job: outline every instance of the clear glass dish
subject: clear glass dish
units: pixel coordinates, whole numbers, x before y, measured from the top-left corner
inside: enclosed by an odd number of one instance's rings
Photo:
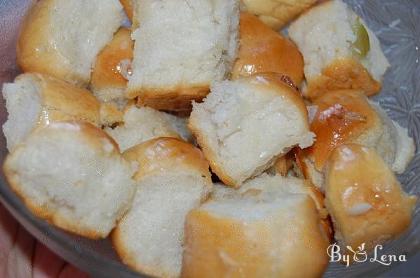
[[[420,149],[420,0],[347,0],[357,13],[365,19],[371,29],[375,31],[392,66],[385,79],[382,93],[375,97],[388,112],[392,118],[404,126],[408,127],[410,135],[414,137],[418,151]],[[127,268],[119,261],[108,240],[92,241],[69,234],[53,227],[45,222],[34,217],[9,188],[2,172],[0,178],[0,200],[27,229],[31,233],[63,258],[89,273],[94,277],[142,277]],[[36,0],[0,0],[0,84],[12,80],[17,75],[18,70],[15,64],[15,47],[19,24],[27,9]],[[380,254],[406,254],[409,259],[420,252],[420,206],[417,204],[411,229],[398,239],[387,244]],[[324,277],[336,277],[375,276],[387,271],[399,264],[395,263],[389,267],[385,267],[377,263],[363,263],[355,264],[346,269],[342,264],[331,263]],[[419,151],[404,174],[399,177],[406,191],[420,196],[420,155]],[[4,136],[0,135],[0,157],[2,162],[7,154]],[[3,103],[0,107],[0,118],[1,124],[6,120],[7,114]],[[415,261],[420,259],[418,254]]]

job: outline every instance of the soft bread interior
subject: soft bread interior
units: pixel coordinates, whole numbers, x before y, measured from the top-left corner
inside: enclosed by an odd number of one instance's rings
[[[217,82],[212,87],[212,91],[202,104],[195,104],[190,119],[190,126],[198,138],[198,142],[203,147],[208,160],[213,160],[231,177],[239,184],[248,178],[260,173],[271,166],[277,156],[285,153],[292,147],[296,145],[306,147],[312,144],[313,134],[309,132],[306,115],[301,112],[296,104],[290,98],[279,96],[275,88],[263,87],[244,80]],[[206,154],[206,149],[210,149],[211,155]]]
[[[323,69],[332,63],[335,59],[353,57],[353,43],[357,38],[353,29],[355,24],[359,21],[364,27],[368,34],[370,49],[366,56],[361,59],[360,61],[376,81],[381,81],[382,77],[389,66],[389,64],[380,47],[379,41],[376,36],[358,16],[341,0],[334,0],[321,4],[305,13],[298,19],[290,25],[289,34],[292,39],[298,46],[304,57],[305,63],[305,77],[310,80],[320,75]]]
[[[40,89],[37,85],[37,83],[32,80],[29,75],[26,75],[21,78],[15,80],[15,83],[5,83],[3,86],[3,96],[6,101],[6,108],[8,112],[8,117],[3,126],[3,131],[6,138],[7,146],[8,150],[10,151],[25,138],[36,125],[39,119],[41,112],[41,100]]]
[[[113,129],[111,128],[105,128],[106,132],[117,142],[122,152],[136,145],[151,139],[159,137],[179,137],[178,132],[177,134],[178,127],[176,127],[173,119],[168,120],[170,117],[165,113],[146,107],[136,108],[135,106],[131,106],[125,111],[124,118],[124,124]]]
[[[237,50],[237,35],[239,11],[237,0],[198,0],[192,1],[170,0],[159,1],[147,0],[142,0],[135,3],[134,22],[141,22],[139,28],[135,30],[132,36],[135,41],[133,68],[133,75],[129,78],[128,91],[130,97],[135,97],[138,90],[150,90],[161,91],[183,89],[181,88],[208,86],[212,80],[222,80],[229,71]]]
[[[64,63],[69,64],[76,74],[80,76],[87,81],[90,79],[91,69],[93,66],[97,55],[100,51],[112,38],[114,33],[121,25],[124,17],[124,13],[121,5],[118,0],[92,0],[88,1],[80,0],[73,1],[63,0],[54,0],[54,8],[49,11],[51,17],[48,28],[51,28],[51,39],[55,42],[56,46],[55,50],[61,55]]]
[[[106,237],[127,208],[131,199],[134,187],[131,179],[132,171],[128,164],[121,157],[113,142],[100,131],[92,126],[88,127],[97,131],[87,131],[79,125],[68,123],[54,123],[44,128],[35,130],[33,134],[8,157],[5,168],[8,179],[14,189],[37,215],[49,219],[56,225],[70,231],[93,238]],[[97,136],[96,132],[103,135],[97,138],[91,136]]]
[[[119,224],[114,239],[116,243],[118,252],[122,255],[123,260],[134,268],[151,275],[169,277],[178,277],[181,267],[184,221],[186,214],[192,209],[198,206],[205,195],[206,182],[200,174],[188,171],[184,171],[177,169],[177,171],[169,171],[147,176],[140,180],[132,207]]]

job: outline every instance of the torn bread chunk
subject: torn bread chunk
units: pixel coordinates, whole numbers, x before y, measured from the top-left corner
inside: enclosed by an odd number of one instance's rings
[[[6,101],[6,106],[8,113],[8,118],[2,128],[6,138],[9,152],[17,145],[24,140],[27,135],[37,126],[47,124],[54,121],[79,120],[89,122],[97,126],[101,124],[100,104],[88,90],[82,89],[60,80],[46,75],[28,73],[17,76],[13,83],[5,83],[3,86],[3,96]]]
[[[120,0],[120,4],[121,3],[128,18],[129,18],[131,22],[133,18],[133,7],[134,3],[132,2],[135,0]]]
[[[36,128],[27,139],[10,153],[5,162],[3,169],[11,188],[18,194],[33,214],[67,231],[94,239],[105,238],[110,232],[128,208],[131,202],[135,187],[132,178],[133,171],[128,163],[121,157],[118,147],[114,141],[100,129],[90,124],[81,122],[55,122],[48,125]]]
[[[349,246],[355,250],[364,243],[366,251],[371,251],[378,244],[382,244],[386,241],[395,238],[406,230],[411,223],[412,213],[416,203],[416,197],[406,194],[402,189],[396,177],[379,155],[374,150],[355,144],[338,146],[333,152],[326,168],[326,185],[325,190],[327,207],[334,223],[336,240],[342,247]]]
[[[320,277],[328,264],[328,257],[325,251],[329,244],[329,239],[325,236],[315,204],[309,194],[304,181],[294,178],[286,178],[279,176],[264,175],[246,182],[239,190],[230,189],[231,193],[225,193],[228,189],[218,190],[217,198],[213,198],[188,214],[185,226],[185,242],[182,271],[182,277],[242,277],[245,273],[247,277]]]
[[[131,31],[126,28],[121,28],[114,36],[113,40],[98,54],[95,65],[93,69],[90,87],[95,96],[102,102],[113,103],[122,110],[126,106],[127,100],[125,97],[125,93],[127,86],[128,78],[131,73],[131,65],[133,53],[133,47],[134,43],[131,39]]]
[[[133,269],[145,274],[157,277],[179,277],[181,269],[184,226],[185,217],[190,210],[197,207],[207,198],[212,186],[208,164],[200,150],[187,143],[175,138],[161,138],[151,140],[130,149],[123,154],[126,159],[133,164],[139,165],[135,177],[138,188],[131,208],[119,223],[113,234],[112,239],[116,250],[123,262]]]
[[[17,46],[17,62],[23,71],[45,73],[78,85],[88,85],[96,57],[103,47],[111,40],[114,33],[122,24],[124,17],[123,9],[118,0],[93,0],[89,1],[81,0],[42,0],[36,2],[30,11],[23,24]]]
[[[133,105],[126,109],[124,115],[123,124],[120,125],[114,128],[107,127],[105,130],[118,144],[121,150],[124,151],[136,145],[149,140],[160,137],[170,137],[181,138],[187,141],[193,138],[192,137],[186,126],[185,120],[169,114],[152,109],[148,107],[142,107],[138,108]]]
[[[243,6],[243,10],[255,15],[264,23],[272,28],[277,31],[286,25],[292,20],[309,8],[317,2],[317,0],[242,0]]]
[[[403,128],[397,123],[391,120],[378,104],[368,100],[366,96],[360,91],[356,90],[342,90],[338,91],[331,91],[317,98],[313,103],[313,107],[317,108],[311,125],[311,129],[316,135],[317,140],[309,150],[305,150],[301,162],[305,169],[305,176],[311,180],[314,184],[321,188],[323,183],[322,171],[326,162],[329,158],[330,154],[337,146],[347,143],[355,143],[372,148],[380,155],[393,171],[399,173],[403,173],[408,164],[414,156],[415,148],[413,139],[407,135],[407,130]]]
[[[248,13],[242,12],[240,16],[240,45],[237,59],[232,70],[232,78],[235,79],[242,76],[248,76],[257,73],[263,73],[272,72],[281,74],[287,76],[295,86],[300,86],[303,79],[303,58],[295,44],[288,39],[268,27],[255,16]]]
[[[305,65],[304,69],[307,86],[303,91],[306,97],[313,99],[327,91],[341,89],[361,89],[369,96],[379,92],[383,76],[389,66],[388,62],[381,49],[379,40],[373,32],[367,27],[365,22],[356,14],[341,0],[333,0],[321,4],[308,11],[289,26],[289,36],[298,46],[304,58]]]
[[[277,158],[285,154],[294,146],[298,145],[304,148],[313,144],[313,134],[309,130],[307,111],[303,101],[298,92],[281,81],[278,75],[266,74],[261,74],[232,81],[225,81],[213,84],[212,91],[202,103],[196,103],[190,116],[189,125],[190,129],[196,137],[198,143],[201,147],[213,170],[224,183],[228,185],[238,187],[246,180],[261,173],[273,165]]]
[[[191,110],[191,100],[199,101],[208,94],[210,82],[223,80],[229,74],[236,55],[238,44],[239,6],[238,0],[197,0],[193,1],[173,0],[156,1],[152,0],[140,0],[135,2],[134,20],[140,23],[132,36],[135,41],[134,58],[132,67],[133,73],[129,79],[127,97],[131,99],[138,97],[141,105],[149,106],[159,110],[180,111]]]

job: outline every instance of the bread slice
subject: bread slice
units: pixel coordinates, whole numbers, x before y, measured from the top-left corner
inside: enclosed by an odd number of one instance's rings
[[[309,8],[317,2],[317,0],[251,0],[242,0],[243,6],[243,10],[255,15],[262,21],[269,26],[275,30],[279,30],[296,17],[303,12]]]
[[[311,9],[290,25],[288,31],[291,38],[298,46],[304,58],[305,64],[304,70],[308,86],[303,91],[308,98],[315,98],[326,91],[341,89],[361,89],[368,95],[372,95],[380,91],[382,78],[387,69],[389,64],[381,49],[379,40],[362,19],[357,15],[341,0],[333,0],[321,4]]]
[[[5,83],[3,86],[3,96],[6,101],[6,106],[8,113],[8,119],[3,126],[3,131],[7,140],[7,146],[10,151],[18,144],[37,126],[49,123],[53,121],[79,120],[89,122],[97,126],[101,124],[100,113],[100,104],[90,92],[84,89],[78,88],[58,79],[44,75],[28,73],[19,75],[13,83]]]
[[[122,110],[125,106],[127,101],[125,97],[125,93],[127,85],[127,80],[131,72],[131,64],[134,44],[131,38],[131,31],[126,28],[121,28],[114,36],[112,40],[97,56],[95,65],[93,69],[90,87],[95,96],[101,101],[115,103]]]
[[[133,23],[136,27],[136,20],[140,25],[133,33],[135,44],[133,66],[133,74],[129,79],[127,97],[132,98],[139,97],[141,104],[160,110],[180,111],[191,110],[191,100],[200,100],[208,94],[210,82],[222,80],[230,72],[232,64],[236,56],[239,19],[239,0],[197,0],[193,1],[175,0],[164,0],[160,1],[146,0],[135,1],[135,7]]]
[[[93,0],[89,1],[81,0],[41,0],[36,3],[30,11],[23,24],[17,47],[17,62],[24,72],[36,72],[48,74],[79,85],[87,85],[90,79],[91,71],[98,53],[112,38],[113,34],[122,24],[124,17],[122,7],[118,0]]]
[[[303,58],[295,44],[270,28],[262,22],[255,16],[248,13],[242,12],[240,16],[240,45],[237,59],[232,70],[232,78],[236,79],[241,76],[248,76],[256,73],[273,72],[288,76],[296,86],[300,86],[303,79]]]
[[[194,209],[188,214],[185,226],[185,242],[182,271],[182,277],[321,277],[328,263],[328,257],[325,250],[328,246],[329,242],[321,227],[318,213],[314,203],[303,180],[278,176],[270,176],[265,174],[247,182],[238,190],[231,189],[231,193],[219,194],[198,208]]]
[[[391,120],[378,104],[368,100],[366,96],[360,91],[354,90],[341,90],[339,91],[331,91],[317,98],[312,104],[317,110],[311,125],[311,130],[316,134],[317,139],[313,146],[308,151],[304,151],[304,154],[301,159],[301,165],[305,168],[303,171],[306,177],[319,187],[322,188],[323,184],[322,170],[332,151],[338,146],[345,143],[357,143],[374,149],[395,172],[402,173],[412,159],[414,155],[415,148],[413,139],[408,136],[407,130],[403,128],[397,123]]]
[[[261,74],[232,81],[226,81],[215,83],[212,87],[212,91],[202,104],[195,103],[189,122],[189,126],[210,163],[212,169],[225,184],[238,187],[246,180],[261,173],[272,165],[278,157],[284,154],[296,144],[306,148],[313,143],[313,134],[309,131],[309,127],[306,108],[298,92],[279,80],[278,75]]]
[[[416,197],[407,195],[402,189],[398,181],[390,169],[382,159],[374,150],[355,144],[338,146],[332,154],[327,166],[325,191],[326,197],[326,204],[334,223],[336,240],[344,247],[349,245],[354,251],[363,244],[368,252],[378,245],[399,235],[409,227],[411,221],[412,213],[416,203]]]
[[[206,199],[211,187],[211,180],[209,170],[209,166],[200,150],[185,142],[172,138],[161,138],[148,141],[132,148],[124,153],[124,157],[133,164],[139,165],[138,170],[135,175],[138,187],[131,209],[119,223],[112,236],[113,243],[117,252],[123,261],[133,269],[145,274],[157,277],[178,277],[181,269],[184,220],[187,213]]]
[[[135,187],[132,178],[133,172],[129,164],[122,158],[114,141],[101,130],[88,123],[78,122],[55,122],[48,125],[36,128],[24,142],[14,149],[12,153],[7,156],[3,169],[10,186],[19,196],[33,214],[67,231],[94,239],[105,238],[113,228],[128,208],[132,199]]]
[[[160,137],[170,137],[181,138],[187,141],[193,138],[192,137],[186,126],[185,120],[182,119],[175,116],[146,107],[142,107],[138,108],[132,105],[127,108],[124,114],[123,124],[113,128],[109,127],[105,128],[106,132],[117,142],[121,150],[124,151],[136,145],[149,140]]]

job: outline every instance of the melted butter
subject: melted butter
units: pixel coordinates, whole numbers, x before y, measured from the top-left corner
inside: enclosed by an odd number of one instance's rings
[[[344,143],[349,142],[370,128],[378,117],[361,92],[348,90],[340,91],[330,92],[322,96],[313,102],[319,108],[311,124],[311,131],[315,133],[317,140],[311,148],[311,151],[314,157],[315,165],[316,169],[321,171],[332,150]]]

